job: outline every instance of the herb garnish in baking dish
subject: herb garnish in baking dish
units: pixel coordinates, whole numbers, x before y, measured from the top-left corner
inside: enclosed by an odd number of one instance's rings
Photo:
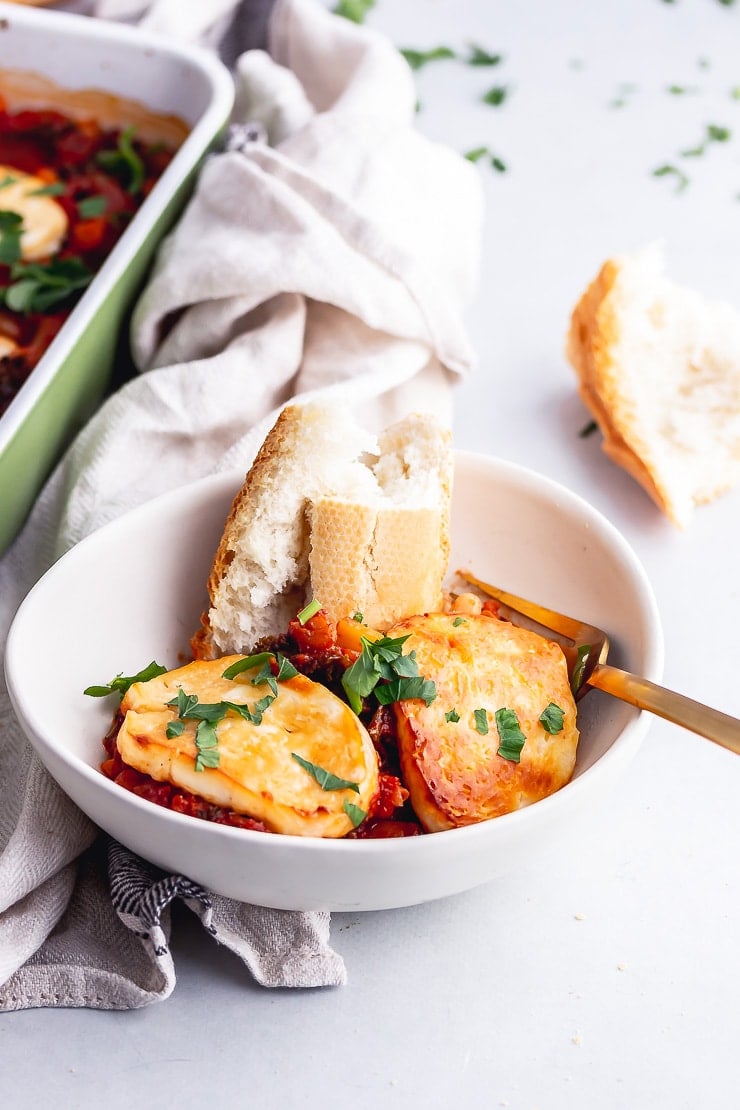
[[[5,411],[66,320],[80,296],[90,284],[172,158],[174,151],[136,135],[134,128],[105,127],[91,117],[81,121],[55,109],[11,109],[0,96],[0,367],[0,416]]]
[[[7,210],[0,210],[0,263],[7,265],[13,265],[21,256],[21,235],[23,228],[23,219],[18,213]]]
[[[73,294],[85,288],[93,279],[93,273],[78,257],[56,258],[45,264],[16,262],[11,268],[11,284],[4,290],[4,300],[7,308],[20,313],[42,313],[63,302]]]
[[[96,159],[98,163],[119,180],[131,195],[136,195],[141,191],[146,177],[146,172],[144,162],[133,146],[134,128],[130,127],[123,130],[118,137],[117,147],[112,150],[103,150],[98,153]]]

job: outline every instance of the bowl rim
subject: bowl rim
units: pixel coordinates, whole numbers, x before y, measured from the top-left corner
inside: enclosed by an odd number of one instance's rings
[[[183,180],[201,157],[208,142],[228,116],[234,101],[235,89],[231,74],[218,57],[202,47],[169,39],[135,27],[67,12],[18,6],[0,1],[0,17],[5,23],[43,30],[54,35],[100,44],[121,43],[180,61],[185,60],[205,76],[211,87],[210,100],[168,165],[107,257],[60,330],[0,418],[0,456],[21,428],[43,394],[126,268],[146,240],[178,182]],[[98,85],[105,91],[102,79]]]
[[[215,843],[237,839],[246,844],[272,844],[275,851],[288,847],[300,852],[381,854],[402,852],[412,857],[429,850],[429,842],[444,843],[453,835],[458,843],[491,837],[491,827],[512,831],[523,821],[543,820],[567,806],[595,784],[619,762],[626,764],[634,756],[653,718],[647,712],[636,710],[607,750],[595,762],[554,793],[530,805],[488,821],[426,835],[401,838],[351,840],[262,833],[203,821],[203,833]],[[199,495],[235,493],[243,481],[243,468],[230,468],[161,493],[100,527],[59,558],[34,585],[19,606],[8,633],[4,664],[6,680],[12,706],[31,744],[43,762],[46,750],[93,787],[121,800],[121,788],[105,777],[98,768],[44,736],[44,730],[34,723],[33,707],[22,707],[14,685],[15,644],[22,634],[23,612],[27,602],[83,547],[93,546],[125,527],[131,516],[158,515],[159,505],[165,501],[176,507],[178,502],[186,503]],[[645,620],[641,642],[645,652],[644,678],[661,681],[664,655],[663,632],[657,603],[645,569],[627,540],[603,514],[583,498],[551,478],[522,465],[480,453],[455,450],[455,462],[493,469],[514,483],[523,484],[565,502],[616,547],[631,574]],[[192,830],[193,818],[159,806],[162,819]],[[126,791],[126,798],[134,813],[152,816],[152,803]]]

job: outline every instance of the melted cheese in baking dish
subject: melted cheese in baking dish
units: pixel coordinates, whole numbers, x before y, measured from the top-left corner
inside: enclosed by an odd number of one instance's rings
[[[20,239],[21,257],[24,262],[40,261],[58,253],[67,233],[68,221],[66,213],[53,197],[43,192],[49,183],[36,176],[24,173],[12,167],[0,164],[0,210],[13,212],[20,216],[23,222]]]
[[[253,671],[246,671],[231,681],[222,677],[224,670],[243,657],[236,655],[210,661],[197,661],[146,682],[132,684],[120,705],[125,716],[117,738],[117,747],[125,763],[159,781],[168,781],[209,801],[262,821],[271,831],[306,836],[343,837],[354,827],[344,803],[367,812],[378,789],[378,764],[375,749],[364,726],[350,708],[326,688],[302,675],[277,683],[278,694],[256,725],[231,711],[216,724],[218,767],[195,770],[197,721],[186,721],[181,736],[167,737],[167,726],[177,719],[177,708],[167,705],[181,689],[207,705],[225,701],[252,707],[272,691],[266,683],[252,684]],[[357,791],[348,788],[325,790],[293,755],[311,764],[357,786]]]
[[[566,660],[559,646],[533,633],[488,615],[429,614],[405,619],[387,632],[388,637],[409,636],[403,652],[415,651],[420,674],[436,683],[437,697],[427,706],[418,698],[394,704],[402,773],[415,811],[426,831],[440,831],[489,819],[522,807],[553,793],[571,779],[577,748],[576,708],[568,680]],[[518,763],[499,754],[500,741],[494,713],[504,708],[514,711],[525,738]],[[563,728],[553,736],[544,729],[539,717],[551,702],[563,710]]]

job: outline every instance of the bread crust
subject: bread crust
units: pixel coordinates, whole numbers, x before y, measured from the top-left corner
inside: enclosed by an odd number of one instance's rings
[[[285,407],[280,413],[257,453],[242,485],[233,499],[214,558],[207,582],[207,589],[211,610],[205,610],[201,616],[201,627],[191,639],[191,647],[195,659],[213,659],[225,651],[246,649],[253,645],[240,643],[220,644],[215,640],[210,613],[219,602],[219,591],[237,555],[239,538],[244,528],[244,522],[260,510],[263,500],[269,500],[272,488],[279,484],[281,470],[303,439],[306,427],[315,417],[317,409],[295,405]],[[306,523],[298,513],[294,524],[300,532],[299,545],[307,560],[308,535]],[[301,591],[296,591],[296,612],[300,605]],[[282,584],[275,583],[276,593]]]
[[[660,246],[654,244],[637,253],[607,260],[574,309],[566,342],[566,353],[578,376],[580,395],[603,433],[603,451],[634,478],[678,528],[686,527],[696,506],[717,498],[740,479],[740,315],[733,306],[708,299],[663,277]]]
[[[384,629],[407,614],[428,612],[440,608],[442,599],[441,583],[447,566],[448,551],[439,538],[444,529],[442,509],[424,508],[415,509],[373,508],[324,497],[311,506],[311,538],[310,571],[312,590],[333,622],[360,611],[365,623],[375,628]]]
[[[201,627],[190,640],[195,659],[211,659],[226,652],[251,650],[258,638],[279,633],[310,598],[317,598],[333,622],[360,612],[375,627],[382,628],[408,614],[439,608],[450,547],[449,524],[452,483],[451,432],[427,414],[411,414],[381,434],[378,441],[346,420],[346,414],[311,406],[291,405],[283,410],[265,440],[231,506],[206,584],[210,606],[201,616]]]
[[[629,441],[634,429],[634,418],[622,397],[619,367],[612,356],[619,338],[621,327],[614,301],[616,284],[620,274],[620,266],[616,260],[607,260],[574,309],[566,342],[566,354],[579,378],[579,395],[599,427],[603,437],[603,451],[618,465],[628,472],[645,490],[662,511],[677,523],[672,508],[672,498],[657,476],[630,445]]]

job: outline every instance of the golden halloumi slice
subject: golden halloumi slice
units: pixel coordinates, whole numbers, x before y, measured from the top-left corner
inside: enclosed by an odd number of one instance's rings
[[[22,260],[28,262],[41,261],[59,252],[68,230],[68,219],[64,210],[50,194],[44,192],[49,183],[34,175],[26,174],[12,167],[0,164],[0,210],[14,212],[22,217],[20,244]]]
[[[388,637],[409,636],[403,652],[415,651],[420,674],[436,683],[437,697],[427,706],[419,698],[395,703],[401,768],[414,810],[426,831],[439,831],[486,820],[530,804],[556,791],[570,779],[574,768],[577,744],[576,709],[569,683],[565,658],[559,646],[533,633],[487,615],[432,614],[404,619],[387,632]],[[499,754],[500,739],[496,721],[496,710],[511,709],[525,738],[518,762]],[[539,719],[551,702],[563,711],[563,728],[551,736]]]
[[[181,736],[167,737],[167,726],[177,719],[177,708],[166,705],[182,691],[209,705],[225,701],[251,707],[272,692],[266,683],[251,684],[256,671],[247,671],[232,680],[221,677],[226,669],[244,656],[234,655],[215,660],[194,662],[146,682],[132,684],[120,705],[125,716],[117,738],[117,747],[126,764],[160,781],[168,781],[209,801],[261,821],[273,832],[320,837],[343,837],[355,827],[361,809],[366,814],[378,790],[378,761],[374,746],[362,723],[347,705],[326,688],[301,675],[277,683],[278,696],[264,711],[258,725],[231,711],[216,724],[218,766],[195,770],[197,721],[186,720]],[[324,789],[293,754],[308,763],[358,788]]]

